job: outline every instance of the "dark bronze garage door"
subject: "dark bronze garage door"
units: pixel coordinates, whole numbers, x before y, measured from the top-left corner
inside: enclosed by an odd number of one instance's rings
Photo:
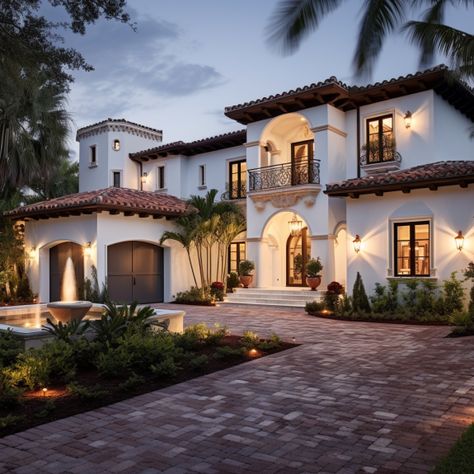
[[[126,303],[137,302],[142,303],[163,302],[163,249],[159,246],[137,241],[128,241],[108,246],[107,261],[108,275],[107,279],[109,296],[112,301]]]
[[[84,270],[83,249],[81,245],[71,242],[67,242],[56,245],[50,249],[50,301],[60,301],[61,288],[66,262],[68,257],[71,257],[74,266],[79,300],[81,297],[81,292],[84,282]]]

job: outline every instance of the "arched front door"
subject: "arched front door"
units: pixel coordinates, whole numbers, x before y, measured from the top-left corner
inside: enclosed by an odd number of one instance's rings
[[[137,241],[128,241],[109,246],[107,253],[107,281],[109,298],[113,301],[123,303],[130,303],[134,301],[141,303],[150,303],[163,302],[163,248],[148,243]]]
[[[84,266],[83,249],[81,245],[71,242],[64,242],[51,248],[49,253],[50,257],[50,301],[59,301],[61,297],[61,289],[67,257],[71,257],[74,267],[76,279],[76,284],[78,293],[78,299],[81,299],[84,282]]]
[[[306,286],[306,272],[305,270],[306,264],[310,257],[310,242],[308,238],[308,231],[305,226],[297,235],[290,235],[287,241],[286,251],[287,255],[286,261],[287,263],[286,282],[287,286]]]

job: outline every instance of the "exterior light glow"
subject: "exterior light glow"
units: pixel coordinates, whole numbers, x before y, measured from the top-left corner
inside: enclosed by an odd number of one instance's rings
[[[258,353],[257,349],[253,348],[249,350],[249,355],[252,357],[254,357],[258,355]]]
[[[409,111],[407,111],[404,116],[405,126],[406,128],[410,128],[412,123],[412,113]]]
[[[147,178],[148,174],[147,172],[144,172],[141,177],[141,183],[144,184],[147,182]]]
[[[92,253],[92,249],[91,242],[87,242],[84,246],[84,255],[88,257],[90,257]]]
[[[291,235],[294,236],[298,235],[301,231],[303,226],[303,222],[297,218],[296,214],[295,213],[291,221],[288,222],[289,226]]]
[[[48,390],[45,386],[42,390],[43,396],[46,396]]]
[[[359,235],[357,233],[354,240],[353,241],[354,252],[359,253],[361,249],[361,239]]]
[[[463,249],[464,243],[464,237],[461,230],[459,230],[458,233],[455,238],[454,238],[457,250],[460,251]]]
[[[113,146],[112,147],[114,151],[119,151],[120,149],[120,141],[117,139],[116,138],[113,142]]]
[[[36,247],[31,247],[28,253],[28,255],[29,259],[34,260],[35,260],[37,256],[37,252]]]

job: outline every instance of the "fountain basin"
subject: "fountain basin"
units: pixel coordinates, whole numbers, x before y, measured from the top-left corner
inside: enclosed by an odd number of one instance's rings
[[[47,308],[51,314],[56,320],[65,324],[70,322],[74,320],[77,321],[81,321],[90,309],[92,307],[92,303],[87,301],[61,301],[59,302],[52,302],[47,304]]]

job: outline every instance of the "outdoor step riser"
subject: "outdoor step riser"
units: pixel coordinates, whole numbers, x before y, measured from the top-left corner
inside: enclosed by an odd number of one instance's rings
[[[297,297],[306,296],[312,296],[316,294],[324,295],[324,292],[316,291],[304,291],[300,292],[290,291],[271,291],[253,290],[245,290],[237,291],[233,293],[228,294],[241,295],[267,295],[271,296],[278,295],[293,296]]]
[[[228,302],[236,302],[251,301],[260,302],[258,301],[270,303],[272,302],[291,304],[306,304],[304,303],[309,302],[316,301],[313,299],[309,299],[291,300],[283,298],[254,298],[248,297],[250,298],[229,298],[225,300]]]
[[[260,294],[244,295],[240,294],[228,295],[228,298],[271,298],[284,299],[293,300],[310,299],[308,300],[320,298],[323,296],[316,293],[311,294],[313,295],[292,295],[280,294],[276,295]]]
[[[291,303],[266,302],[260,301],[262,300],[256,301],[250,301],[246,300],[247,301],[226,301],[223,303],[228,304],[250,305],[271,306],[278,306],[287,307],[304,308],[305,304],[291,302]]]

